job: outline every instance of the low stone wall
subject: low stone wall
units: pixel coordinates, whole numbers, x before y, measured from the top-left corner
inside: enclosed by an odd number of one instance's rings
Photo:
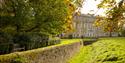
[[[0,55],[0,63],[12,63],[10,62],[16,58],[21,57],[26,58],[28,62],[26,63],[66,63],[66,61],[76,53],[79,52],[79,51],[83,44],[81,44],[83,43],[79,41],[79,42],[70,43],[70,44],[61,45],[53,46],[42,48],[31,50],[22,52],[18,52],[5,55]]]

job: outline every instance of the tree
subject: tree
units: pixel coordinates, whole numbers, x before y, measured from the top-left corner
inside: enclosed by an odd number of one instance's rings
[[[44,46],[47,46],[49,41],[48,40],[49,37],[51,36],[55,36],[59,34],[68,32],[72,30],[72,16],[75,10],[78,9],[79,5],[80,7],[81,5],[82,0],[36,0],[38,1],[34,0],[0,0],[0,39],[4,39],[9,41],[13,41],[13,43],[18,43],[26,48],[25,49],[25,50],[29,49],[36,48]],[[5,36],[4,38],[2,34],[10,35],[12,39],[10,40]],[[5,42],[4,40],[0,42]]]
[[[74,12],[81,6],[82,0],[36,0],[38,1],[34,0],[2,0],[0,7],[0,32],[3,32],[12,35],[14,37],[18,37],[16,36],[21,35],[21,37],[25,35],[30,35],[30,33],[34,33],[35,34],[40,33],[38,34],[50,36],[68,32],[72,30],[72,17]],[[28,37],[30,36],[25,36]],[[43,36],[42,38],[44,38]]]
[[[9,34],[11,34],[14,33],[15,30],[15,33],[15,34],[21,32],[23,32],[29,28],[33,27],[34,24],[32,12],[32,8],[27,1],[26,3],[25,0],[5,0],[5,4],[6,3],[3,8],[0,8],[2,10],[0,16],[1,20],[0,21],[1,23],[0,32],[8,32],[6,33],[11,32],[13,32]]]
[[[114,32],[120,32],[123,26],[123,22],[125,17],[124,18],[125,9],[124,4],[124,0],[119,1],[115,0],[104,0],[97,6],[100,8],[108,9],[106,11],[106,17],[100,20],[101,19],[97,19],[97,22],[104,24],[100,26],[103,26],[103,29],[106,31],[110,32],[110,33],[110,37],[112,34],[111,33]],[[98,22],[101,21],[103,22]]]
[[[1,11],[0,13],[1,21],[0,19],[1,25],[1,31],[5,31],[4,29],[8,28],[8,26],[14,29],[13,30],[13,31],[17,30],[17,34],[19,32],[37,32],[44,33],[52,35],[61,34],[59,33],[70,31],[72,28],[72,15],[75,10],[79,7],[82,1],[83,0],[37,0],[39,1],[33,0],[2,0],[3,2],[1,9],[0,7]]]

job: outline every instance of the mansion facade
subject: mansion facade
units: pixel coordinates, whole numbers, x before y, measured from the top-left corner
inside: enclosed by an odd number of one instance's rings
[[[93,25],[96,18],[97,17],[89,14],[82,14],[79,16],[74,16],[73,22],[73,26],[75,29],[73,33],[72,34],[73,37],[107,37],[111,34],[108,32],[104,32],[101,27],[96,27]],[[112,36],[118,36],[118,33],[114,32],[113,31]]]

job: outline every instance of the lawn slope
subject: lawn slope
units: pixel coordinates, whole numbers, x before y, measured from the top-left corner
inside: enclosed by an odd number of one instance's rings
[[[118,38],[102,38],[100,39],[96,42],[90,45],[84,46],[79,53],[75,55],[72,59],[70,59],[68,63],[125,63],[125,39],[124,37],[120,38],[116,37]]]

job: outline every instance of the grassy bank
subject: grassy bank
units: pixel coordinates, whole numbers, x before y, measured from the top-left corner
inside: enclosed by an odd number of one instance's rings
[[[118,38],[101,38],[96,42],[92,44],[85,46],[82,48],[81,47],[81,51],[77,54],[71,59],[70,59],[68,63],[125,63],[125,39],[124,37],[120,38],[116,37]]]

